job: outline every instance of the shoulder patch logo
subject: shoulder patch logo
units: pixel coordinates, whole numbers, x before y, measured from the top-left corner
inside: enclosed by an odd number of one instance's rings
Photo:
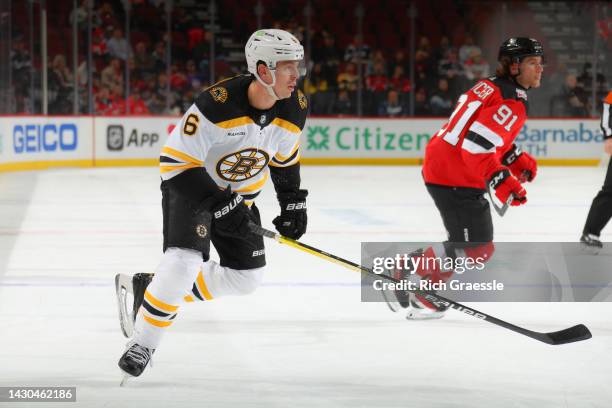
[[[218,86],[211,88],[209,92],[213,98],[216,102],[222,103],[226,102],[228,95],[227,89],[223,87],[219,86]]]
[[[524,90],[520,89],[517,88],[516,91],[517,97],[522,99],[527,100],[527,94]]]
[[[307,99],[306,97],[302,91],[298,89],[298,101],[301,108],[302,109],[306,109],[307,107]]]

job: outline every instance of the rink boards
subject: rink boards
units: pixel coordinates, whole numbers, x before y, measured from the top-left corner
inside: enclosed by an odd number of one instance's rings
[[[160,149],[179,118],[174,116],[1,116],[0,121],[0,170],[24,170],[63,166],[85,167],[151,165],[157,164]],[[309,118],[301,136],[303,164],[381,164],[420,164],[428,141],[444,123],[444,118],[388,119],[375,117],[371,118]],[[563,165],[597,165],[602,157],[601,150],[602,135],[598,120],[557,118],[553,119],[529,119],[517,137],[516,142],[537,158],[540,164]]]

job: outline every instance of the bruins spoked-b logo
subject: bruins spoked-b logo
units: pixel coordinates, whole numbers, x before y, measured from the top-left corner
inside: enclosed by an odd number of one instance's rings
[[[217,164],[216,169],[218,176],[225,180],[235,182],[246,180],[255,176],[261,172],[269,160],[269,155],[264,151],[253,148],[247,148],[237,152],[233,153],[221,158]]]
[[[196,233],[199,237],[204,238],[208,235],[208,231],[206,226],[203,224],[198,224],[196,227]]]
[[[214,100],[214,101],[222,103],[226,102],[228,95],[227,89],[223,87],[217,86],[210,89],[210,93]]]

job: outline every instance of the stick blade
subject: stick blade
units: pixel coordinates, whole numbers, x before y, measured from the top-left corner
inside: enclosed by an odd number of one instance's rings
[[[547,343],[553,345],[558,345],[576,342],[586,340],[592,338],[592,335],[588,328],[583,324],[580,324],[575,326],[562,330],[555,332],[545,333],[545,338],[541,340]]]

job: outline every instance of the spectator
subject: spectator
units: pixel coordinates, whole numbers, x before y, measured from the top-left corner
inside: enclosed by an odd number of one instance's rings
[[[395,71],[397,66],[401,67],[403,72],[406,73],[409,71],[409,64],[407,59],[406,54],[402,49],[395,50],[395,52],[391,61],[389,65],[390,69],[390,74],[391,72],[392,76]]]
[[[389,78],[387,77],[385,68],[382,62],[378,62],[374,65],[372,74],[366,78],[366,88],[370,91],[375,93],[382,92],[386,91],[389,84]]]
[[[107,46],[110,57],[118,58],[125,61],[130,57],[132,53],[130,45],[127,41],[123,36],[123,31],[119,28],[114,28],[112,38],[107,41]]]
[[[465,74],[466,78],[471,81],[477,81],[481,79],[487,78],[490,74],[489,69],[489,65],[482,57],[480,50],[474,49],[469,59],[464,62],[464,66]]]
[[[339,73],[339,67],[341,59],[340,56],[340,52],[336,46],[335,42],[335,38],[331,35],[324,31],[323,34],[323,47],[318,48],[318,47],[313,50],[313,60],[323,64],[322,69],[322,73],[326,80],[330,88],[336,88],[337,84],[337,77]]]
[[[474,44],[474,40],[472,35],[467,35],[465,39],[464,44],[460,47],[459,52],[459,59],[461,63],[465,63],[472,54],[473,56],[473,52],[476,51],[481,54],[482,54],[481,48]]]
[[[387,74],[387,63],[382,50],[376,50],[373,54],[372,58],[368,66],[367,70],[366,75],[371,75],[374,71],[374,67],[377,65],[381,65],[383,68],[384,74]]]
[[[156,72],[166,71],[166,45],[164,41],[160,41],[156,43],[155,48],[152,55],[154,60],[155,73]]]
[[[98,90],[95,96],[95,113],[99,115],[109,115],[111,112],[111,107],[112,101],[110,97],[110,92],[109,88],[103,87]]]
[[[70,109],[70,99],[73,88],[73,77],[66,65],[65,55],[58,54],[54,58],[49,69],[48,84],[50,95],[49,113],[56,114],[62,114],[69,113]]]
[[[352,102],[348,92],[345,88],[339,91],[336,101],[334,103],[332,110],[334,114],[341,115],[350,115],[355,114],[355,110]]]
[[[572,74],[566,76],[564,85],[561,88],[561,92],[551,100],[551,115],[556,116],[583,117],[588,116],[588,98],[586,93],[582,87],[578,83],[576,76]]]
[[[358,87],[358,83],[359,79],[357,75],[357,69],[356,64],[352,63],[348,63],[345,67],[344,71],[339,73],[338,78],[337,76],[338,89],[342,90],[346,90],[351,92],[355,92]]]
[[[414,112],[415,116],[431,116],[431,110],[427,100],[427,93],[425,87],[418,87],[415,93],[415,101]]]
[[[388,91],[386,100],[383,102],[379,108],[378,113],[381,116],[395,117],[399,116],[403,116],[406,114],[404,106],[400,102],[399,95],[396,90],[392,89]]]
[[[72,27],[72,24],[76,18],[77,25],[79,30],[83,30],[87,28],[87,20],[89,3],[94,0],[83,0],[80,5],[80,6],[70,12],[69,21]],[[92,25],[96,26],[100,24],[100,21],[94,21]]]
[[[112,6],[110,2],[103,2],[100,6],[93,17],[99,24],[100,26],[105,27],[112,27],[117,26],[118,22],[116,18],[115,13]]]
[[[100,57],[105,58],[108,54],[107,42],[104,36],[104,30],[101,28],[97,28],[93,30],[92,37],[92,53],[94,57]]]
[[[120,115],[126,113],[126,101],[125,103],[123,88],[120,86],[113,86],[110,91],[111,92],[110,96],[111,102],[109,109],[109,115]]]
[[[122,87],[124,82],[123,79],[123,72],[121,68],[121,63],[119,59],[113,58],[108,66],[101,71],[101,86],[111,89],[117,86]]]
[[[442,36],[440,39],[439,46],[434,50],[433,55],[434,61],[439,61],[447,56],[448,53],[452,50],[456,51],[456,49],[452,46],[448,37],[449,36]]]
[[[205,79],[203,75],[197,70],[195,60],[191,59],[186,62],[186,78],[188,83],[188,87],[192,90],[197,91],[201,90]]]
[[[325,114],[329,113],[332,98],[330,94],[328,81],[323,73],[323,64],[319,62],[320,63],[315,63],[311,72],[305,79],[303,88],[307,95],[309,95],[311,106],[311,113],[316,114]]]
[[[141,75],[144,78],[154,74],[155,72],[155,61],[152,55],[148,52],[147,47],[145,42],[141,41],[136,44],[134,55],[134,60],[135,68]]]
[[[30,80],[31,58],[22,37],[18,36],[13,43],[13,48],[10,54],[10,61],[16,102],[16,112],[23,112],[27,110],[30,95],[29,88]]]
[[[356,64],[360,62],[367,65],[370,58],[370,47],[366,44],[364,44],[361,35],[356,35],[352,43],[346,48],[344,56],[344,62],[350,62]]]
[[[410,81],[404,74],[404,70],[401,65],[395,65],[394,70],[389,82],[391,87],[401,93],[407,93],[411,91],[411,86]]]
[[[136,115],[141,114],[148,114],[149,112],[144,100],[142,98],[139,90],[133,90],[127,100],[127,104],[128,114],[132,114]]]
[[[174,63],[171,67],[171,72],[170,81],[171,89],[179,92],[185,89],[188,83],[187,77],[183,71],[180,63]]]
[[[438,87],[433,93],[430,99],[430,103],[431,113],[434,116],[438,116],[447,117],[451,114],[453,105],[453,99],[449,91],[449,87],[448,82],[446,78],[440,78],[438,81]]]

